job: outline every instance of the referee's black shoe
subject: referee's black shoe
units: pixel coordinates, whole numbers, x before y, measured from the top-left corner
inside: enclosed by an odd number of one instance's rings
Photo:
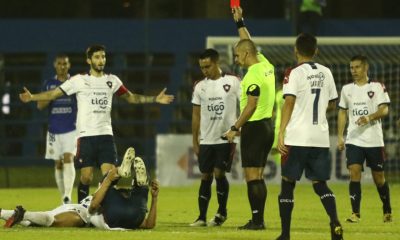
[[[248,220],[250,221],[246,224],[242,226],[238,227],[238,230],[265,230],[265,226],[264,222],[259,224],[254,223],[252,220]]]

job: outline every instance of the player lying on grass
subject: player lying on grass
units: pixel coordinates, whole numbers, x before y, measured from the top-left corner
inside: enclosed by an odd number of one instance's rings
[[[156,179],[150,183],[152,199],[150,210],[146,219],[148,193],[149,189],[147,179],[147,174],[144,162],[139,156],[135,158],[133,148],[129,148],[124,157],[123,163],[120,168],[112,168],[103,181],[94,195],[86,198],[78,204],[66,204],[50,211],[38,212],[33,212],[27,211],[21,206],[17,206],[15,210],[4,210],[0,209],[0,218],[7,221],[3,227],[10,228],[16,224],[20,224],[24,226],[63,227],[79,227],[92,226],[103,229],[112,230],[135,229],[140,228],[149,229],[154,228],[156,221],[157,202],[159,189],[159,184]],[[119,189],[115,188],[115,184],[121,176],[119,172],[123,171],[126,175],[125,176],[129,177],[132,164],[135,171],[132,188],[128,189]]]

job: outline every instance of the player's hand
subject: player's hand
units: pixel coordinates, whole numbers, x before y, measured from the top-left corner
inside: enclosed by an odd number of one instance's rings
[[[243,12],[242,8],[240,6],[232,8],[232,12],[233,16],[235,22],[237,22],[243,18],[242,12]]]
[[[283,156],[287,155],[288,151],[288,149],[286,145],[284,143],[284,135],[280,133],[279,132],[278,139],[278,149],[281,155]]]
[[[32,95],[29,90],[25,87],[23,88],[24,90],[24,92],[19,94],[19,97],[22,102],[26,103],[32,101]]]
[[[229,143],[232,143],[233,142],[236,135],[237,131],[228,130],[222,137],[227,139]]]
[[[199,143],[198,142],[194,142],[193,145],[193,150],[194,152],[198,157],[199,153]]]
[[[159,190],[159,181],[157,179],[153,179],[155,180],[152,180],[150,184],[151,192],[152,197],[155,198],[158,196]]]
[[[343,137],[338,137],[337,147],[339,151],[341,151],[345,149],[345,146]]]
[[[173,95],[169,95],[165,94],[165,93],[167,89],[168,88],[164,88],[158,95],[155,100],[155,102],[162,104],[169,104],[174,100],[174,96]]]
[[[107,179],[111,182],[120,178],[119,174],[118,173],[117,168],[114,166],[112,166],[112,167],[107,174],[106,179]]]
[[[355,123],[360,126],[363,126],[369,123],[370,121],[370,117],[368,116],[361,116]]]

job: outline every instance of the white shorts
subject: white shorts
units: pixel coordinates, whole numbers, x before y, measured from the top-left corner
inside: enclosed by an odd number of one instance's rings
[[[85,206],[81,204],[64,204],[50,211],[47,212],[54,217],[55,216],[62,213],[69,212],[74,212],[78,214],[83,221],[87,224],[89,223],[89,219],[88,208]]]
[[[75,129],[73,131],[61,134],[55,134],[48,132],[47,131],[47,136],[46,153],[45,158],[48,159],[58,160],[63,159],[64,152],[65,153],[72,153],[74,156],[76,152],[77,137],[77,133]]]

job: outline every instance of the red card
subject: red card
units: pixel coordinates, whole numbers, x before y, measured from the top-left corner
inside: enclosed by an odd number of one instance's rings
[[[241,6],[240,5],[240,0],[230,0],[230,7],[232,8]]]

